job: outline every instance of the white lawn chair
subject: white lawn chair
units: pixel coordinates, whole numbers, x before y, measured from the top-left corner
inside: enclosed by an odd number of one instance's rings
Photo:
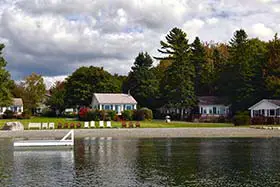
[[[96,126],[95,125],[95,121],[90,121],[90,126],[91,128],[95,128]]]
[[[111,121],[106,121],[106,128],[112,128],[111,123]]]
[[[48,127],[48,123],[42,123],[42,129],[47,129]]]
[[[41,129],[41,123],[29,123],[28,125],[28,129],[35,128]]]
[[[84,122],[84,128],[89,128],[89,122]]]
[[[99,128],[104,128],[104,121],[99,121]]]
[[[49,124],[49,129],[54,129],[55,128],[55,124],[52,122],[50,123]]]

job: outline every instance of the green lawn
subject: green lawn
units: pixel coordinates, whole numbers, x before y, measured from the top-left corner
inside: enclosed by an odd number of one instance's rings
[[[168,128],[193,127],[197,128],[202,127],[207,127],[211,128],[216,127],[234,127],[234,125],[230,123],[199,123],[181,122],[177,122],[165,123],[164,121],[160,120],[155,120],[151,121],[142,121],[140,122],[141,128]],[[0,122],[0,128],[7,122],[14,121],[18,121],[22,123],[27,130],[28,124],[28,123],[33,122],[48,122],[46,123],[54,122],[55,124],[55,128],[57,128],[57,124],[60,123],[64,124],[65,123],[69,123],[73,122],[74,123],[78,123],[79,121],[71,119],[61,118],[56,118],[38,117],[34,117],[30,119],[17,120],[15,119],[1,119]],[[121,122],[116,122],[112,121],[112,127],[121,127]],[[84,123],[85,122],[79,122],[82,124],[82,128]]]

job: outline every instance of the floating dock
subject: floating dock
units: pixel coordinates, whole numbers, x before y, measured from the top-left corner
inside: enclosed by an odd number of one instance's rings
[[[13,145],[15,146],[13,147],[49,147],[66,146],[74,146],[74,130],[72,130],[66,134],[61,140],[31,140],[19,141],[15,141]]]

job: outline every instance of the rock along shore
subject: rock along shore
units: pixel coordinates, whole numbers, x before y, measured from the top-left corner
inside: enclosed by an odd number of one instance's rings
[[[157,138],[172,137],[201,138],[240,138],[244,137],[253,138],[261,138],[280,137],[280,130],[272,130],[249,128],[238,128],[233,128],[158,128],[120,129],[112,128],[114,129],[75,129],[75,138],[94,137],[104,137],[127,138]],[[63,137],[70,130],[64,129],[58,130],[35,130],[13,131],[0,131],[0,138],[14,138],[37,139],[58,139]]]

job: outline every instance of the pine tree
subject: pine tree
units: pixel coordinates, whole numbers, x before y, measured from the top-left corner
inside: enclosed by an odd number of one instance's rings
[[[165,97],[166,103],[170,106],[181,110],[181,119],[182,119],[186,109],[190,109],[195,106],[196,102],[196,98],[195,94],[194,85],[195,70],[194,66],[191,62],[191,49],[187,39],[187,35],[181,29],[177,28],[173,28],[170,32],[166,37],[167,42],[161,41],[161,49],[157,50],[160,52],[167,55],[166,57],[158,58],[156,59],[161,59],[172,60],[172,64],[168,68],[166,72],[165,76],[162,81],[161,86],[162,93]]]

